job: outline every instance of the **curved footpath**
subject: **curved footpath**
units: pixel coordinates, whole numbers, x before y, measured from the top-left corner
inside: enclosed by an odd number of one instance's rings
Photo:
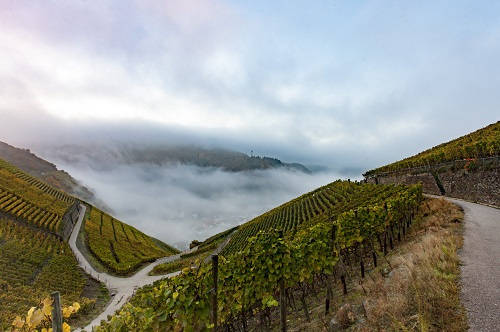
[[[76,242],[86,210],[86,206],[82,205],[79,218],[73,230],[69,240],[69,244],[79,263],[79,265],[85,272],[101,282],[105,283],[111,294],[115,294],[104,311],[89,324],[83,330],[87,331],[91,331],[93,327],[98,326],[102,320],[106,320],[108,315],[112,315],[124,305],[130,298],[136,289],[164,278],[171,277],[178,274],[179,272],[172,273],[167,275],[157,276],[148,276],[149,272],[158,264],[169,262],[179,258],[180,254],[175,255],[159,259],[139,271],[130,277],[117,277],[104,273],[97,272],[89,263],[77,247]],[[83,331],[80,328],[75,331]]]
[[[464,244],[459,253],[461,260],[461,276],[462,280],[461,299],[466,309],[470,331],[499,331],[500,327],[500,209],[447,197],[442,197],[462,207],[465,215],[464,230]]]

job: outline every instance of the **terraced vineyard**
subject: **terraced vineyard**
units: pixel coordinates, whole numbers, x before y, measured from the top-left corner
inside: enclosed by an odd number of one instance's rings
[[[0,159],[0,211],[15,218],[19,218],[28,222],[32,225],[60,235],[63,228],[63,216],[75,202],[74,198],[64,193],[53,188],[39,180],[27,174],[6,162]]]
[[[500,156],[500,121],[495,123],[471,133],[424,151],[418,154],[390,164],[369,171],[364,174],[365,177],[368,177],[387,172],[393,172],[399,170],[412,168],[437,164],[449,161]]]
[[[0,160],[0,168],[7,170],[21,180],[51,196],[57,199],[66,203],[71,204],[75,202],[75,198],[69,195],[62,191],[58,190],[53,187],[34,177],[24,172],[16,167],[1,159]]]
[[[75,301],[83,305],[83,312],[94,303],[94,299],[83,298],[82,295],[87,279],[78,267],[77,262],[68,245],[55,236],[28,228],[8,219],[0,219],[0,330],[8,328],[16,315],[23,315],[29,308],[38,304],[40,300],[48,296],[50,292],[56,290],[61,292],[63,303],[70,304]]]
[[[94,256],[108,269],[117,274],[123,275],[131,273],[146,262],[151,262],[159,258],[175,254],[179,251],[148,236],[136,229],[115,219],[109,215],[94,207],[91,206],[89,216],[85,223],[85,232],[87,245]]]
[[[229,255],[241,250],[246,246],[250,237],[254,236],[260,231],[264,231],[274,229],[280,229],[289,234],[294,234],[301,225],[305,224],[310,225],[330,218],[335,219],[337,215],[347,210],[356,208],[363,205],[376,203],[400,191],[404,190],[404,186],[378,186],[370,184],[361,184],[356,182],[344,181],[339,180],[299,197],[265,213],[246,223],[240,226],[227,245],[220,254],[225,255]]]
[[[179,276],[159,281],[138,291],[134,299],[109,321],[102,324],[96,331],[164,330],[169,331],[204,331],[213,328],[214,321],[210,313],[216,308],[217,323],[221,330],[251,330],[248,322],[259,322],[261,329],[268,330],[271,317],[271,308],[278,306],[278,293],[284,306],[295,307],[299,301],[289,299],[299,295],[307,320],[309,313],[305,299],[315,285],[320,284],[327,289],[328,304],[333,294],[332,288],[342,281],[344,292],[348,292],[345,280],[359,267],[364,278],[364,261],[371,259],[376,267],[377,256],[387,253],[389,242],[391,250],[396,241],[402,241],[422,199],[422,189],[420,185],[402,186],[361,184],[337,181],[283,205],[248,223],[248,225],[263,225],[256,235],[246,239],[246,245],[238,245],[222,258],[218,266],[216,280],[210,264],[201,265],[196,268],[185,268]],[[284,226],[288,229],[287,236],[279,230]]]

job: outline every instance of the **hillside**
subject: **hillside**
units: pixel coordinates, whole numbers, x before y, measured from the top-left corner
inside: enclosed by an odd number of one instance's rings
[[[0,159],[0,213],[14,218],[18,218],[26,222],[31,226],[40,228],[58,235],[65,238],[71,230],[72,214],[76,206],[76,199],[69,195],[52,187],[20,170],[16,167]]]
[[[309,173],[309,169],[298,163],[285,163],[276,158],[253,156],[234,151],[222,149],[210,149],[193,146],[176,146],[166,145],[144,146],[129,144],[113,144],[107,145],[69,145],[45,148],[46,153],[55,159],[70,164],[81,163],[96,168],[107,168],[119,165],[144,164],[165,165],[185,164],[201,167],[213,167],[234,172],[268,169],[285,169]]]
[[[364,185],[354,182],[338,180],[332,183],[312,191],[269,211],[239,226],[238,230],[232,236],[228,244],[224,249],[221,254],[226,255],[237,252],[245,248],[248,243],[248,239],[256,235],[260,231],[270,231],[274,229],[279,229],[284,231],[285,235],[294,235],[303,223],[307,226],[330,219],[333,220],[341,213],[352,209],[356,209],[361,206],[365,206],[382,201],[407,189],[399,186],[377,186],[369,184]]]
[[[263,231],[248,235],[235,243],[247,242],[236,247],[221,258],[218,266],[217,311],[218,323],[224,328],[247,329],[249,324],[260,319],[260,327],[269,323],[271,309],[278,305],[276,298],[279,289],[286,287],[288,294],[302,290],[302,302],[310,284],[322,280],[331,280],[332,274],[346,280],[344,261],[352,268],[352,260],[361,260],[387,252],[396,240],[401,241],[422,198],[420,186],[376,185],[338,181],[291,201],[247,224],[260,224]],[[156,330],[205,330],[211,326],[210,311],[212,301],[213,277],[212,265],[200,263],[195,269],[185,268],[180,276],[160,281],[139,291],[132,301],[108,322],[101,325],[98,331]],[[297,211],[301,211],[300,227],[296,227]],[[277,229],[287,231],[282,234]],[[304,205],[310,208],[299,209]]]
[[[48,296],[51,291],[60,291],[64,305],[68,305],[76,301],[82,305],[81,314],[91,314],[102,305],[95,302],[102,302],[101,297],[107,297],[106,293],[97,282],[90,280],[78,266],[76,260],[67,244],[55,236],[23,226],[9,219],[1,218],[0,224],[0,330],[10,327],[14,317],[27,311],[30,307],[38,305],[40,301]]]
[[[83,200],[100,206],[104,206],[103,202],[98,201],[93,192],[81,184],[65,171],[57,169],[55,165],[37,156],[28,149],[20,149],[3,142],[0,142],[0,158],[6,161],[27,173],[58,189]]]
[[[25,313],[29,307],[36,305],[48,295],[51,290],[60,290],[64,304],[69,304],[77,300],[83,307],[76,319],[84,321],[99,311],[105,303],[106,291],[102,289],[99,283],[90,279],[83,273],[66,241],[69,237],[80,214],[79,200],[74,197],[54,188],[0,158],[0,272],[0,331],[11,324],[14,316]],[[130,274],[146,263],[178,252],[177,250],[123,223],[89,204],[91,211],[85,220],[85,229],[80,233],[84,250],[92,262],[101,262],[103,268],[117,274]]]
[[[85,221],[84,233],[85,243],[92,255],[109,271],[115,274],[126,275],[136,271],[141,266],[156,259],[178,253],[178,250],[165,244],[114,218],[108,214],[94,207],[90,206],[90,210]]]
[[[415,155],[393,163],[368,171],[363,176],[370,177],[384,173],[424,166],[430,166],[450,161],[466,159],[470,159],[492,157],[500,155],[500,121],[448,142],[440,144],[432,148],[426,150]]]
[[[16,219],[29,225],[60,236],[64,239],[68,238],[78,213],[78,204],[75,198],[44,183],[7,162],[0,159],[0,214]],[[88,204],[92,211],[86,219],[84,241],[89,248],[91,254],[108,269],[114,273],[121,274],[131,273],[145,263],[150,262],[160,257],[166,256],[179,252],[174,248],[169,246],[112,217],[99,209]],[[49,163],[35,157],[37,164],[48,168]],[[31,167],[41,173],[41,168],[33,164]]]

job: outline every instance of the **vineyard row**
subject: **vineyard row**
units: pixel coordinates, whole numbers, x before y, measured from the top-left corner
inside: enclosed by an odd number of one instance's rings
[[[57,233],[61,228],[62,216],[48,211],[32,203],[25,200],[21,197],[0,188],[0,211],[7,213],[15,217],[24,219],[34,226],[49,230],[49,231]]]
[[[404,187],[398,186],[388,186],[362,185],[358,182],[342,181],[337,181],[317,189],[268,212],[245,224],[241,225],[228,244],[221,253],[223,255],[229,255],[242,249],[246,246],[248,238],[254,236],[260,231],[270,230],[274,228],[283,230],[285,234],[294,234],[303,223],[309,225],[323,219],[334,218],[340,213],[346,210],[353,209],[364,204],[375,203],[388,197],[404,189]]]
[[[57,237],[41,231],[36,231],[9,219],[0,219],[0,330],[9,328],[15,316],[21,315],[29,308],[36,305],[40,299],[49,295],[51,291],[57,290],[61,292],[64,303],[71,303],[76,300],[86,306],[92,305],[94,300],[81,298],[86,282],[85,277],[78,267],[77,262],[68,245]]]
[[[0,167],[9,171],[17,177],[21,179],[27,183],[60,200],[71,205],[75,202],[75,198],[61,191],[54,188],[40,180],[26,173],[14,166],[1,159],[0,160]]]
[[[133,271],[143,264],[174,253],[161,248],[154,243],[152,239],[136,229],[121,222],[92,206],[90,215],[85,224],[86,238],[87,244],[91,252],[100,262],[114,273],[124,275]]]

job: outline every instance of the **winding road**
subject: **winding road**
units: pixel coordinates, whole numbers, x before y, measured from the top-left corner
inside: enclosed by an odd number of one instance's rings
[[[79,265],[85,272],[101,282],[105,283],[111,294],[115,294],[112,298],[105,310],[83,329],[78,329],[75,331],[91,331],[93,327],[98,326],[102,320],[106,320],[108,315],[112,315],[124,305],[130,298],[136,289],[154,282],[161,279],[177,275],[179,272],[172,273],[167,275],[157,276],[148,276],[149,273],[156,265],[172,261],[179,258],[180,254],[175,255],[159,259],[139,271],[135,274],[129,277],[120,277],[112,276],[106,273],[97,272],[91,265],[77,247],[76,242],[85,214],[87,208],[83,205],[80,205],[81,208],[79,217],[70,237],[69,244],[79,263]]]
[[[462,262],[461,271],[462,282],[461,299],[466,309],[470,331],[500,331],[500,209],[447,197],[443,198],[462,207],[465,213],[464,232],[464,244],[459,254]]]

